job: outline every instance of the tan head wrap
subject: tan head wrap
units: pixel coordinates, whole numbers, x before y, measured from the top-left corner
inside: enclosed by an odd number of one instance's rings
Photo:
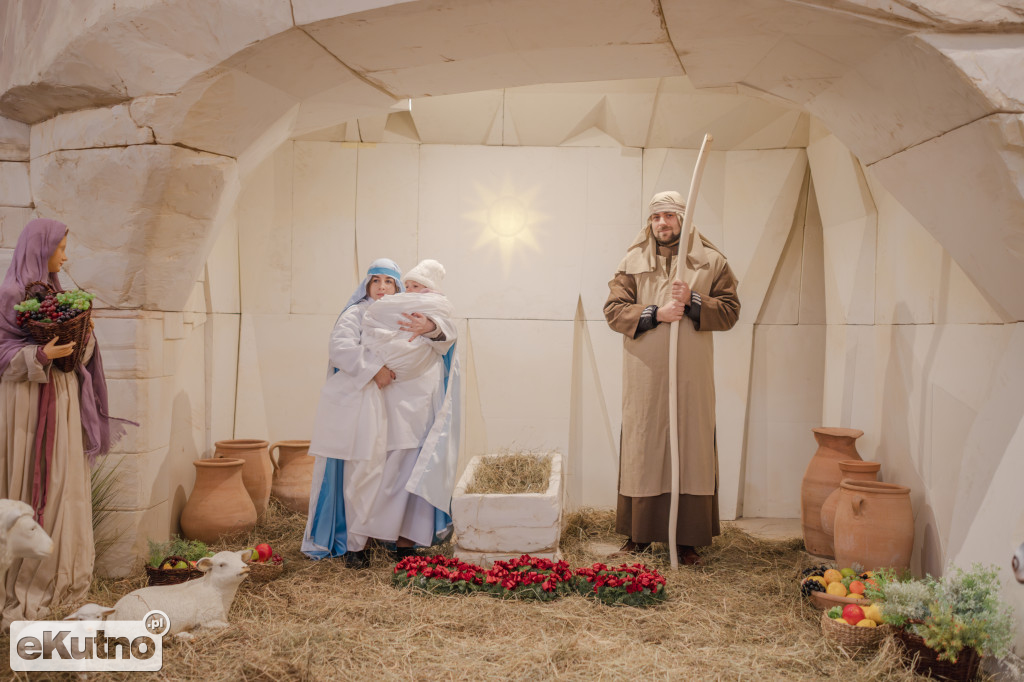
[[[675,212],[682,227],[686,210],[685,199],[676,191],[666,191],[655,194],[650,201],[647,222],[629,247],[626,255],[618,266],[617,271],[629,274],[637,274],[654,271],[657,261],[657,242],[651,227],[651,215],[663,212]],[[700,237],[693,238],[697,233],[695,226],[691,226],[691,233],[683,242],[689,265],[694,266],[706,260]]]

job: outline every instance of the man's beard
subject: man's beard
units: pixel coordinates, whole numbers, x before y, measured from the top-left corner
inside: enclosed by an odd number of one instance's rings
[[[679,233],[671,235],[667,239],[663,240],[655,233],[656,242],[660,245],[664,246],[673,244],[679,240],[680,235]]]

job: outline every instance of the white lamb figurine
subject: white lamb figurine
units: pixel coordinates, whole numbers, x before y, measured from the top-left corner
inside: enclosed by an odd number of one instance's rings
[[[1018,548],[1012,560],[1012,566],[1016,579],[1020,583],[1024,583],[1024,542]]]
[[[167,634],[177,635],[181,632],[182,638],[191,637],[187,633],[198,628],[209,629],[221,629],[229,626],[227,616],[239,585],[249,572],[249,568],[242,559],[243,554],[250,554],[251,549],[238,552],[224,551],[198,561],[195,567],[207,574],[201,578],[174,585],[151,586],[136,590],[122,597],[115,605],[110,620],[142,620],[147,613],[154,610],[164,611],[170,621],[170,628]]]
[[[101,606],[94,603],[87,603],[63,619],[65,621],[102,621],[114,612],[114,608]]]
[[[53,549],[53,541],[34,519],[34,513],[32,507],[21,501],[0,498],[0,578],[5,575],[12,562],[17,558],[40,559],[50,555]]]

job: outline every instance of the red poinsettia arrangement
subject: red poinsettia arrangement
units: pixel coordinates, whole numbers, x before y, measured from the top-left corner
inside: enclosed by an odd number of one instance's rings
[[[614,567],[609,567],[601,563],[595,563],[590,567],[579,568],[574,571],[575,578],[573,584],[576,590],[582,595],[598,599],[603,603],[611,605],[618,604],[634,606],[647,606],[664,600],[666,580],[655,570],[638,563],[630,565],[625,563]]]
[[[642,564],[622,565],[611,567],[599,563],[573,571],[565,561],[557,561],[525,555],[506,561],[496,561],[490,570],[456,559],[439,555],[432,557],[410,556],[396,563],[392,582],[399,587],[413,586],[432,593],[459,593],[484,592],[498,597],[551,601],[573,591],[606,604],[618,604],[642,607],[659,603],[665,599],[665,577]]]
[[[467,593],[480,589],[484,584],[485,578],[484,571],[481,567],[463,562],[457,559],[438,555],[433,557],[411,556],[402,559],[396,564],[393,575],[393,582],[396,586],[403,587],[410,585],[435,593]]]
[[[548,559],[531,557],[530,555],[523,555],[517,558],[506,561],[495,561],[491,569],[486,572],[486,582],[491,593],[504,598],[521,598],[547,601],[557,598],[568,591],[572,577],[572,572],[565,561],[554,562]]]

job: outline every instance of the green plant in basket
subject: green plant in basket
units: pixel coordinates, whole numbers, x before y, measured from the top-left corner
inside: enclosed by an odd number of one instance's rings
[[[154,568],[160,568],[161,563],[167,556],[181,556],[185,561],[193,562],[205,557],[213,555],[205,543],[198,540],[188,540],[176,535],[167,542],[156,542],[148,539],[149,551],[148,564]]]
[[[1007,655],[1014,636],[1014,622],[1011,608],[1002,602],[999,595],[1001,585],[996,566],[985,568],[977,563],[968,571],[956,567],[947,575],[938,580],[928,577],[922,580],[893,581],[885,586],[885,600],[882,607],[883,620],[922,638],[927,646],[935,651],[940,660],[955,662],[965,649],[976,649],[980,654],[1001,658]]]
[[[999,592],[1001,587],[997,567],[984,568],[979,564],[974,564],[969,572],[956,567],[951,575],[945,576],[935,584],[935,598],[929,607],[929,615],[918,628],[917,632],[929,647],[939,652],[939,659],[955,661],[964,648],[974,648],[983,654],[1002,658],[1008,653],[1014,634],[1014,622],[1011,608],[1000,601]]]

